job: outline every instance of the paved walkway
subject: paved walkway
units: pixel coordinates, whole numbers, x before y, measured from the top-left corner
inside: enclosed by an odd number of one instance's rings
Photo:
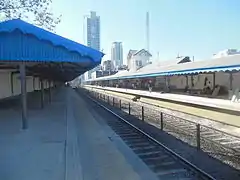
[[[53,99],[52,105],[48,105],[42,110],[35,107],[30,109],[28,113],[29,117],[29,129],[25,130],[21,130],[21,111],[15,108],[11,109],[0,110],[0,162],[0,179],[7,180],[64,180],[65,164],[65,151],[66,129],[66,124],[65,111],[63,111],[65,105],[64,100],[65,96],[63,92],[57,92]]]
[[[55,93],[52,98],[52,103],[45,106],[43,110],[35,108],[30,108],[29,113],[29,129],[25,130],[21,130],[21,112],[17,109],[8,109],[0,110],[0,179],[9,180],[76,180],[93,180],[97,179],[101,180],[122,180],[133,180],[144,179],[139,171],[134,169],[126,156],[112,143],[108,137],[110,131],[103,128],[95,119],[88,108],[86,102],[77,95],[76,92],[69,88],[63,88]],[[151,174],[145,166],[141,165],[143,170],[145,168],[145,174]],[[134,159],[140,163],[139,159]]]

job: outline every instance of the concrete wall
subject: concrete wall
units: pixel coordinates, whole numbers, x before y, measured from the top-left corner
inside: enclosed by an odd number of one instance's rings
[[[234,73],[233,76],[233,81],[232,86],[233,84],[233,90],[237,89],[238,87],[240,90],[240,72],[236,73]]]
[[[210,82],[210,86],[212,89],[213,85],[213,75],[211,74],[200,74],[198,75],[194,75],[193,78],[193,82],[194,86],[192,87],[191,81],[191,77],[189,74],[186,79],[186,76],[171,76],[170,79],[170,86],[172,86],[175,88],[179,89],[183,89],[186,87],[187,83],[187,79],[188,77],[188,82],[189,88],[196,89],[202,89],[204,86],[205,77],[207,77]],[[226,87],[226,88],[230,89],[230,74],[228,73],[220,72],[216,72],[215,77],[215,85],[221,85]],[[236,88],[240,88],[240,72],[236,73],[233,73],[233,76],[232,87],[234,91]]]
[[[13,86],[11,86],[11,72],[4,71],[0,71],[0,99],[1,99],[13,96],[20,95],[21,91],[20,80],[20,74],[13,74],[12,78],[12,82]],[[41,88],[40,83],[40,79],[36,77],[27,76],[26,79],[26,86],[27,92],[31,92],[35,90],[40,90]],[[49,87],[49,85],[48,81],[44,80],[43,84],[45,89]],[[50,84],[51,88],[53,86],[53,82],[51,82]]]
[[[169,79],[169,84],[171,88],[176,89],[185,89],[185,88],[187,85],[188,84],[189,88],[194,89],[203,89],[205,80],[205,77],[207,77],[210,82],[210,87],[213,88],[213,75],[211,74],[201,74],[197,75],[193,75],[192,77],[190,75],[186,76],[183,75],[179,76],[172,76],[168,77]],[[216,72],[215,77],[215,85],[220,85],[224,86],[228,89],[230,89],[230,74],[228,73],[220,72]],[[240,72],[236,73],[234,73],[232,74],[233,78],[232,85],[232,89],[234,90],[238,88],[240,88]],[[161,76],[162,77],[156,77],[155,87],[159,88],[163,88],[166,86],[166,82],[165,77]],[[192,86],[191,79],[192,78],[193,78],[193,82],[194,86]]]

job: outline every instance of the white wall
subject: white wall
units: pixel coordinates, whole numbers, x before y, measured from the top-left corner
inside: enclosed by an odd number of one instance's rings
[[[130,61],[131,61],[129,69],[131,70],[129,71],[135,71],[141,67],[145,66],[149,60],[150,57],[145,55],[137,54],[138,55],[134,55],[131,59]],[[141,65],[138,65],[140,64],[136,62],[141,62]]]
[[[26,90],[27,92],[31,92],[34,91],[33,84],[33,77],[28,77],[30,76],[26,77]]]
[[[19,74],[14,74],[13,77],[13,94],[14,96],[17,95],[21,94],[21,89],[20,85]]]
[[[0,72],[0,99],[6,98],[8,97],[15,96],[21,94],[20,77],[19,79],[20,75],[18,74],[14,74],[13,77],[13,92],[12,94],[11,81],[11,72],[1,71]],[[26,86],[27,92],[31,92],[35,90],[40,90],[41,88],[40,83],[40,79],[35,77],[33,81],[33,77],[28,76],[26,82]],[[49,88],[48,81],[44,80],[43,85],[44,83],[44,88]],[[51,82],[51,87],[53,86],[53,82]],[[34,86],[35,83],[35,88]]]
[[[35,90],[40,90],[41,89],[40,80],[38,77],[33,78],[35,79],[34,82],[35,86]]]
[[[10,73],[8,72],[0,72],[0,99],[4,98],[9,97],[12,95],[11,90],[11,84]]]

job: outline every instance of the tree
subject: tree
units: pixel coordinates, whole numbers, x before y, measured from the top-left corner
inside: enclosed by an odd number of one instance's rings
[[[23,19],[27,19],[31,21],[36,25],[51,31],[54,31],[56,26],[61,20],[61,16],[57,17],[55,17],[51,10],[50,6],[52,2],[52,0],[0,0],[0,16],[1,14],[3,20],[7,20],[17,18]]]

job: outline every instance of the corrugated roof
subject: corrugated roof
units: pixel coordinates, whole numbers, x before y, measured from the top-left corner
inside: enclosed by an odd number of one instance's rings
[[[186,56],[178,58],[172,60],[166,61],[160,61],[154,62],[151,64],[149,64],[143,67],[136,71],[139,72],[143,72],[155,70],[157,69],[157,70],[161,68],[162,67],[168,66],[171,65],[175,65],[180,64],[181,61],[185,58],[187,57]]]
[[[143,69],[143,68],[133,73],[133,72],[124,73],[119,76],[115,75],[97,79],[94,80],[121,79],[131,78],[150,77],[158,76],[173,75],[181,75],[185,74],[202,73],[214,72],[225,71],[231,71],[235,70],[239,71],[240,69],[240,55],[233,55],[229,56],[220,58],[205,60],[204,61],[190,62],[179,64],[172,64],[158,67],[154,67],[154,65],[147,65],[150,66]]]
[[[61,46],[65,48],[69,51],[73,51],[78,53],[82,56],[86,56],[91,57],[92,60],[97,61],[101,61],[101,59],[104,55],[104,54],[98,51],[68,39],[55,34],[38,27],[28,23],[19,19],[15,19],[6,21],[0,23],[0,33],[5,32],[11,33],[12,32],[16,30],[20,30],[23,34],[30,34],[34,36],[40,40],[50,41],[54,46]]]
[[[104,55],[103,53],[70,40],[62,37],[50,32],[18,19],[14,19],[0,23],[0,69],[18,69],[18,61],[22,61],[27,62],[26,65],[27,66],[26,70],[27,74],[33,76],[37,76],[46,79],[52,79],[60,81],[69,81],[100,64],[101,60]]]

